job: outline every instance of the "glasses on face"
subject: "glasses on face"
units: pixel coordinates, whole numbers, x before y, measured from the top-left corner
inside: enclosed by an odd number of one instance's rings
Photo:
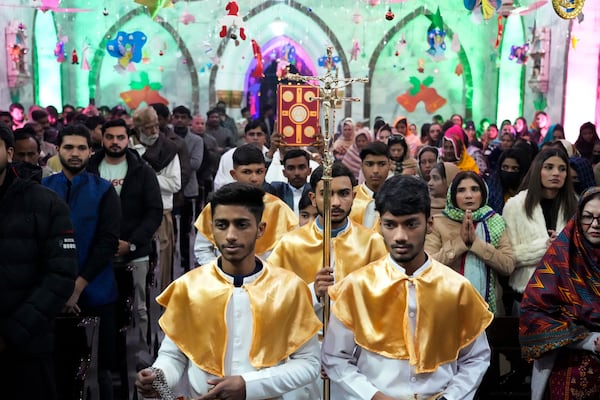
[[[592,225],[595,220],[599,225],[600,223],[600,214],[599,216],[595,216],[591,214],[583,214],[580,219],[582,225]]]

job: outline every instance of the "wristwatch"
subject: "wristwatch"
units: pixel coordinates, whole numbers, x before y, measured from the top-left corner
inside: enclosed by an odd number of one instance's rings
[[[135,244],[131,242],[129,242],[129,252],[135,252],[137,248]]]

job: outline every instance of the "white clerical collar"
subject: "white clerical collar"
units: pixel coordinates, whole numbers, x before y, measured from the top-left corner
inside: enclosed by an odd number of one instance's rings
[[[431,260],[429,256],[427,255],[426,254],[427,258],[424,264],[419,267],[411,276],[411,277],[415,277],[421,274],[431,264]],[[388,260],[397,268],[403,273],[406,274],[406,270],[391,257],[391,255],[388,255]]]

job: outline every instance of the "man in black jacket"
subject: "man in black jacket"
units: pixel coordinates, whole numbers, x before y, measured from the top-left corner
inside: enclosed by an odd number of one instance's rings
[[[159,185],[155,172],[138,154],[135,150],[128,148],[129,138],[129,131],[125,122],[120,119],[107,121],[102,128],[102,148],[92,156],[88,165],[88,171],[94,173],[111,182],[120,197],[121,209],[121,228],[119,240],[119,248],[115,262],[115,270],[121,298],[122,302],[133,293],[136,334],[135,343],[141,346],[135,350],[143,350],[148,354],[148,310],[146,302],[146,281],[149,268],[149,258],[152,252],[152,239],[162,220],[163,208]],[[130,269],[133,282],[133,288],[126,278]],[[119,310],[124,309],[125,304],[119,304]]]
[[[54,318],[61,310],[73,292],[77,267],[76,252],[68,206],[53,192],[32,180],[21,177],[22,172],[17,164],[11,165],[14,143],[12,133],[6,125],[0,123],[0,277],[0,377],[2,398],[33,398],[56,399],[56,390],[52,355],[53,345]],[[26,171],[35,168],[24,163],[20,166]]]

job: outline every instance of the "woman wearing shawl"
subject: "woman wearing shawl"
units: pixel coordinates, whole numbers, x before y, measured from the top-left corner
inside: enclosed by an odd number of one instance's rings
[[[593,148],[596,143],[600,141],[596,130],[596,126],[592,122],[587,122],[580,126],[580,133],[578,138],[575,143],[575,146],[580,155],[585,158],[592,162],[593,154]]]
[[[594,174],[592,165],[589,160],[582,157],[569,157],[569,164],[571,168],[573,186],[575,193],[579,196],[587,189],[593,186],[596,186]]]
[[[443,138],[442,157],[445,162],[453,162],[462,171],[472,171],[479,174],[480,170],[475,160],[467,152],[464,142],[466,136],[461,127],[454,125],[446,131]]]
[[[600,261],[600,188],[594,186],[582,194],[576,214],[568,223],[543,257],[525,291],[521,305],[520,330],[520,339],[523,358],[534,360],[534,370],[532,378],[532,400],[555,399],[597,400],[600,396],[600,360],[598,356],[600,349],[600,270],[598,266]]]
[[[558,124],[554,124],[549,127],[549,128],[547,132],[539,146],[541,149],[545,144],[550,143],[556,140],[560,140],[565,139],[564,129],[562,125]]]
[[[417,175],[417,161],[410,156],[408,145],[405,138],[402,134],[393,134],[388,139],[388,146],[392,163],[392,171],[394,175]]]
[[[354,142],[352,146],[348,149],[341,162],[348,167],[353,173],[356,179],[358,180],[360,175],[361,167],[360,151],[369,143],[371,142],[371,138],[368,129],[362,128],[356,133]]]
[[[439,154],[439,150],[434,147],[426,145],[420,148],[417,154],[418,172],[418,176],[422,178],[426,182],[428,182],[430,178],[430,173],[433,168],[437,162]]]
[[[350,118],[345,118],[341,124],[342,128],[342,132],[339,138],[334,141],[333,148],[333,154],[337,160],[341,160],[344,156],[349,148],[354,144],[355,128],[353,120]]]
[[[469,171],[462,171],[454,179],[447,193],[446,206],[442,214],[434,216],[433,231],[426,236],[425,250],[434,259],[448,266],[465,276],[487,302],[491,311],[496,315],[504,315],[504,308],[502,304],[502,290],[497,277],[498,273],[508,276],[514,269],[514,259],[503,218],[487,205],[487,188],[483,180],[476,173]]]

